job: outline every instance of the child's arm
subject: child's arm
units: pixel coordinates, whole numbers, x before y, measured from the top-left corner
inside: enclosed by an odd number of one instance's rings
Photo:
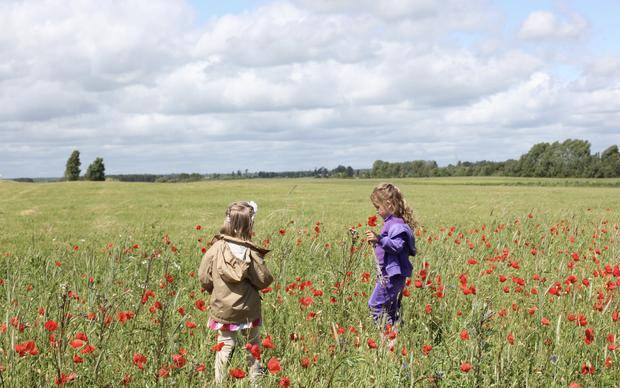
[[[251,255],[252,260],[250,264],[249,269],[247,273],[248,279],[253,286],[259,290],[268,287],[273,281],[273,277],[268,268],[265,264],[263,257],[252,250]]]
[[[213,260],[214,256],[214,251],[212,246],[205,254],[203,257],[198,270],[198,274],[199,280],[203,288],[210,294],[211,294],[213,290],[212,267]]]
[[[391,253],[398,253],[404,248],[405,242],[401,235],[393,236],[391,238],[389,234],[386,236],[378,236],[378,243],[386,252]]]
[[[398,253],[405,249],[407,245],[414,245],[409,247],[411,252],[415,252],[415,243],[413,242],[413,238],[411,230],[409,228],[399,224],[391,227],[386,236],[377,236],[377,242],[386,252],[391,253]],[[411,239],[411,242],[408,241]]]

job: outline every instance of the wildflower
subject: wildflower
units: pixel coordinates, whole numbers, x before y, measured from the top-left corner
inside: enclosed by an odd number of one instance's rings
[[[375,215],[373,215],[368,217],[367,224],[370,227],[376,227],[377,225],[377,216]]]
[[[470,338],[469,334],[467,330],[463,329],[460,334],[460,338],[463,340],[469,340]]]
[[[264,338],[262,342],[262,346],[265,348],[271,349],[275,349],[276,347],[272,340],[271,336],[269,334],[268,336]]]
[[[507,340],[509,344],[513,345],[514,343],[514,336],[512,332],[510,332],[507,337]]]
[[[216,352],[217,352],[221,351],[225,344],[224,342],[220,342],[211,347],[211,351]]]
[[[172,357],[174,367],[178,368],[182,368],[186,364],[186,360],[184,356],[181,354],[174,354]]]
[[[550,324],[550,320],[548,318],[544,317],[541,320],[541,324],[544,326],[548,326]]]
[[[229,375],[234,378],[239,379],[241,379],[245,377],[246,375],[246,373],[242,370],[238,368],[234,368],[234,369],[229,370]]]
[[[60,377],[56,377],[55,380],[55,384],[58,385],[63,385],[76,379],[78,375],[74,372],[72,372],[67,375],[63,373],[61,373]]]
[[[139,353],[135,353],[133,356],[133,364],[139,368],[139,369],[143,369],[145,364],[147,363],[147,358],[143,355]]]
[[[308,357],[304,357],[300,359],[300,363],[301,367],[305,369],[309,367],[310,361]]]
[[[55,321],[51,320],[48,320],[44,325],[45,329],[50,332],[51,332],[55,331],[58,327],[58,325]]]
[[[249,351],[253,357],[257,360],[260,360],[261,358],[261,353],[260,348],[258,344],[254,344],[246,343],[245,348],[245,349]]]
[[[33,355],[38,355],[39,351],[34,341],[30,340],[25,342],[19,343],[15,345],[14,349],[19,355],[21,357],[25,356],[26,354]]]
[[[367,341],[367,344],[370,349],[375,349],[377,348],[377,344],[373,339],[369,338]]]
[[[199,310],[204,312],[205,310],[206,312],[206,304],[204,300],[200,299],[197,299],[195,303],[195,307]]]
[[[428,345],[423,345],[422,350],[422,351],[425,356],[429,356],[428,355],[433,348],[432,346],[427,344]]]
[[[268,369],[270,373],[275,374],[281,371],[281,367],[280,363],[278,359],[274,357],[271,357],[267,363],[267,369]]]
[[[279,387],[287,388],[289,387],[291,382],[290,383],[290,378],[285,376],[286,377],[282,377],[279,382]]]
[[[460,366],[460,370],[465,373],[467,373],[472,369],[472,365],[466,362],[463,362]]]

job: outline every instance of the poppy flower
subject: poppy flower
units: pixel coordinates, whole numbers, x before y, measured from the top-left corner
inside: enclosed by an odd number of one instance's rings
[[[287,388],[289,387],[291,382],[289,377],[285,377],[287,376],[283,377],[282,377],[279,382],[279,387]]]
[[[375,349],[377,348],[377,344],[373,339],[369,338],[367,341],[367,344],[370,349]]]
[[[76,379],[78,375],[74,372],[72,372],[67,375],[68,374],[61,373],[60,377],[56,377],[55,380],[55,384],[59,386],[63,385]]]
[[[26,354],[33,355],[38,355],[39,351],[34,341],[30,340],[31,341],[26,341],[21,343],[15,344],[14,349],[19,355],[21,357],[25,356]]]
[[[460,366],[460,370],[465,373],[467,373],[472,369],[472,365],[466,362],[463,362]]]
[[[245,349],[249,351],[253,357],[257,360],[260,360],[261,358],[261,353],[260,348],[258,344],[254,344],[246,343],[245,348]]]
[[[375,215],[373,215],[368,217],[367,224],[370,227],[376,227],[377,225],[377,216]]]
[[[133,356],[133,364],[137,366],[139,369],[143,369],[145,364],[147,363],[147,358],[143,355],[139,353],[135,353]]]
[[[52,332],[58,329],[58,325],[55,321],[51,320],[50,320],[46,322],[45,322],[44,326],[47,331]]]
[[[267,369],[268,369],[270,373],[275,374],[281,371],[281,367],[280,363],[278,359],[274,357],[271,357],[267,363]]]
[[[470,338],[469,334],[467,330],[463,329],[460,334],[460,338],[463,340],[469,340]]]
[[[81,340],[87,342],[88,340],[88,339],[87,335],[83,332],[79,332],[77,333],[76,334],[76,339]]]
[[[219,352],[224,347],[225,343],[224,342],[220,342],[211,347],[211,351],[215,352]]]
[[[200,299],[196,300],[195,304],[194,304],[196,308],[197,309],[204,312],[205,310],[206,312],[206,304],[204,300]]]
[[[276,347],[272,340],[271,336],[269,334],[268,336],[264,338],[262,342],[262,346],[265,348],[271,349],[275,349]]]
[[[239,379],[241,379],[245,377],[246,375],[246,373],[242,370],[238,368],[234,368],[229,370],[229,375],[234,378]]]
[[[309,367],[310,363],[310,359],[307,357],[303,357],[300,361],[300,363],[301,367],[305,369]]]
[[[422,351],[425,356],[429,356],[428,355],[431,351],[433,348],[432,346],[427,344],[422,347]]]

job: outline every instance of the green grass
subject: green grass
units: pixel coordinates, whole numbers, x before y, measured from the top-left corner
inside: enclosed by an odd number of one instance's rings
[[[127,375],[135,386],[210,384],[215,340],[205,327],[207,314],[193,307],[197,299],[205,300],[193,275],[201,256],[201,249],[222,223],[227,204],[240,198],[259,202],[255,241],[268,241],[273,250],[267,261],[277,280],[272,292],[264,294],[264,335],[271,334],[278,347],[263,350],[264,361],[277,356],[284,370],[263,380],[265,386],[276,385],[282,376],[289,376],[293,386],[396,386],[427,385],[434,375],[441,386],[565,386],[574,381],[586,386],[610,386],[620,378],[615,352],[608,349],[607,335],[620,333],[612,314],[618,307],[618,289],[609,285],[620,277],[605,273],[605,263],[612,268],[620,262],[618,180],[597,181],[600,187],[587,180],[554,180],[495,178],[392,179],[401,188],[423,226],[418,231],[419,256],[414,259],[414,280],[421,280],[423,263],[429,263],[424,288],[408,287],[412,295],[404,301],[404,322],[394,354],[380,344],[380,335],[367,316],[366,301],[373,284],[361,281],[363,272],[373,273],[372,254],[367,246],[357,241],[353,255],[348,230],[375,212],[367,197],[378,180],[327,180],[299,179],[222,181],[175,184],[92,182],[29,184],[0,181],[0,318],[4,325],[0,335],[0,376],[7,386],[51,385],[60,373],[76,373],[76,386],[116,385]],[[86,333],[95,350],[87,355],[66,345],[79,332]],[[30,340],[35,341],[40,354],[19,356],[14,345]],[[571,273],[577,278],[570,291],[555,297],[548,292],[556,281],[564,288]],[[464,273],[477,294],[464,295],[459,278]],[[173,367],[172,357],[184,348],[188,365]],[[49,334],[42,326],[48,319],[62,323],[61,329]],[[143,370],[137,368],[131,360],[136,352],[149,359]],[[583,327],[570,320],[571,314],[583,314],[588,323]],[[301,296],[313,296],[313,305],[302,309],[298,301]],[[589,345],[584,342],[584,329],[593,328],[595,340]],[[143,305],[140,301],[146,287],[157,295]],[[118,320],[120,311],[132,311],[135,317],[124,323]],[[595,374],[581,375],[583,362],[596,366]],[[300,358],[318,356],[306,370],[300,366]],[[244,368],[241,350],[231,365]],[[464,361],[474,366],[468,374],[459,369]],[[367,339],[378,341],[379,349],[368,349]],[[424,344],[434,347],[427,356],[421,352]],[[471,337],[464,342],[459,335],[465,328]],[[156,299],[164,309],[149,311]],[[49,335],[54,334],[60,345],[51,346]],[[514,333],[514,345],[507,344],[507,333]],[[346,333],[332,335],[339,324]],[[80,355],[85,361],[75,364],[73,355]],[[186,326],[187,320],[198,324],[194,330]],[[540,325],[543,317],[550,319],[550,326]],[[192,372],[204,362],[205,372]],[[508,277],[504,284],[498,280],[499,274]],[[181,306],[187,311],[183,317],[177,311]],[[300,290],[304,280],[313,283]],[[321,233],[313,231],[318,220]],[[519,291],[518,278],[526,284]],[[161,370],[169,376],[157,378]]]

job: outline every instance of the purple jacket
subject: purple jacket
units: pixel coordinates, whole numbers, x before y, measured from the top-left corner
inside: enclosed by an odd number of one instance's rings
[[[411,229],[402,219],[390,214],[384,221],[384,225],[378,237],[378,241],[374,248],[377,262],[383,276],[388,278],[397,275],[402,275],[410,278],[413,268],[408,256],[416,256],[415,238]]]

